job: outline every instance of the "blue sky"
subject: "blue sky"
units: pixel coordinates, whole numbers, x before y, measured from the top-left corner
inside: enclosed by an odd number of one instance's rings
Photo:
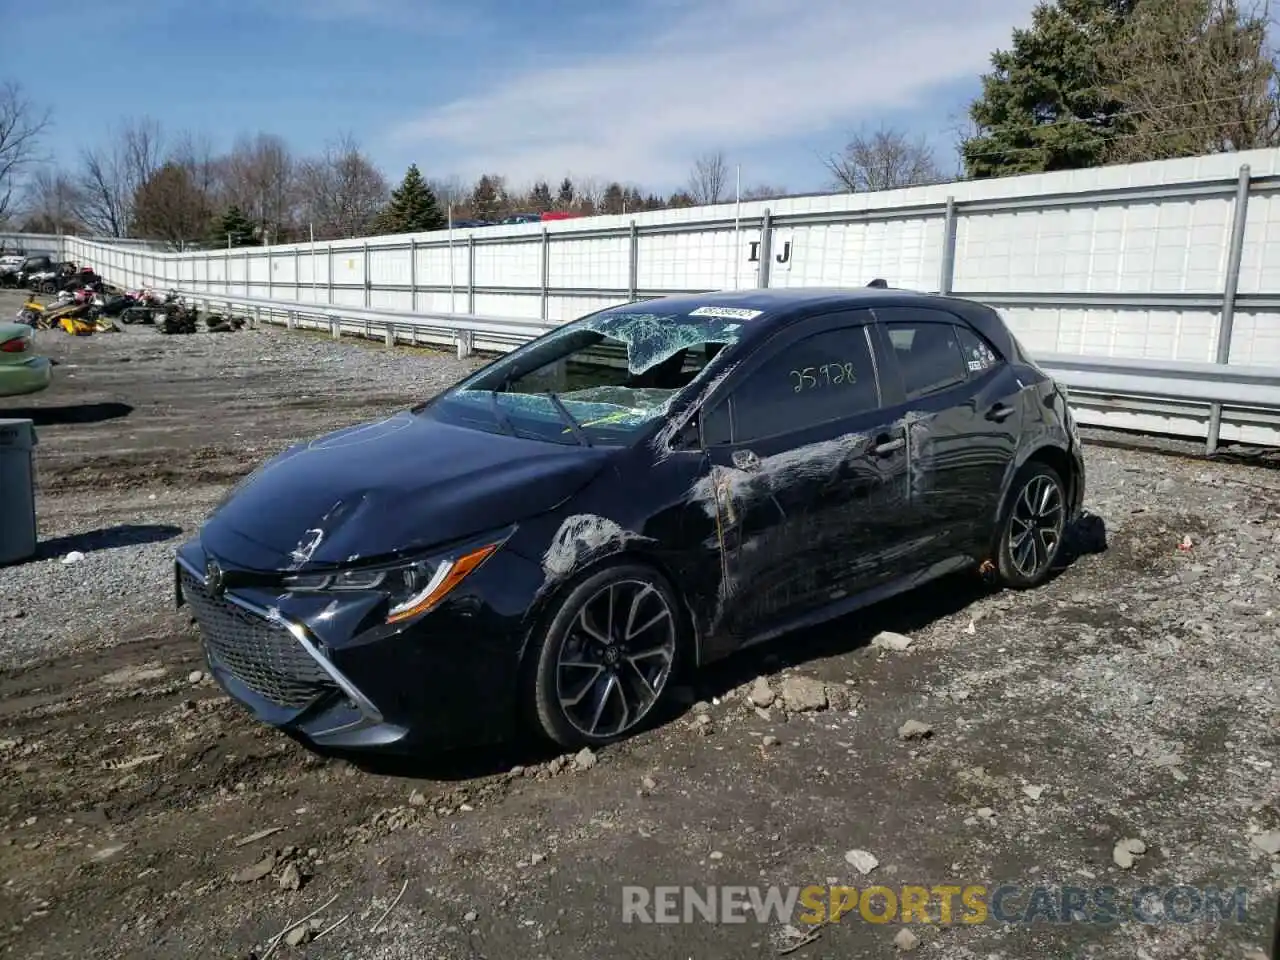
[[[45,139],[46,150],[73,163],[79,149],[102,141],[120,118],[150,116],[171,133],[186,129],[208,135],[217,149],[227,148],[239,133],[278,132],[300,153],[316,152],[340,133],[351,132],[393,180],[413,161],[429,176],[473,178],[484,170],[506,174],[513,185],[571,175],[623,180],[666,192],[682,184],[696,155],[718,148],[743,168],[744,185],[765,182],[798,191],[823,189],[828,181],[820,157],[840,148],[850,132],[886,123],[929,136],[946,171],[954,164],[952,125],[976,91],[992,50],[1008,45],[1013,27],[1028,24],[1034,0],[894,0],[401,0],[61,0],[25,6],[21,17],[8,18],[1,79],[20,79],[30,96],[53,107],[56,123]],[[78,36],[106,36],[106,43],[51,69],[51,38],[63,36],[70,22]]]

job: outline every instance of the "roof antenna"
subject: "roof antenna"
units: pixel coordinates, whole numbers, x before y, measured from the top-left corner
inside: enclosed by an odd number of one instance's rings
[[[870,288],[887,289],[888,285],[886,280],[881,278],[876,278],[866,285]]]

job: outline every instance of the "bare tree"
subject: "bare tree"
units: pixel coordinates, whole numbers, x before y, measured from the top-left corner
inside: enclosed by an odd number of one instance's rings
[[[447,210],[451,204],[456,210],[465,203],[470,193],[470,187],[463,182],[462,178],[455,174],[445,178],[427,178],[428,185],[437,198],[443,209]]]
[[[20,83],[9,81],[0,86],[0,223],[6,219],[21,175],[27,167],[38,160],[39,139],[50,123],[51,113],[46,109],[42,110],[26,97]]]
[[[966,178],[967,174],[966,155],[965,151],[966,145],[983,135],[983,130],[973,118],[967,108],[950,114],[946,131],[951,134],[954,153],[954,164],[950,178],[958,181]]]
[[[743,189],[742,194],[743,201],[753,201],[777,199],[787,197],[790,193],[785,187],[775,186],[767,184],[759,184]]]
[[[300,165],[298,181],[301,200],[301,216],[305,222],[314,228],[317,239],[335,239],[366,235],[390,191],[385,177],[365,155],[355,138],[347,134],[328,146],[320,157],[307,160]]]
[[[184,132],[177,137],[169,154],[169,159],[183,166],[188,172],[195,187],[206,195],[212,204],[220,201],[221,181],[221,163],[213,148],[212,143],[206,134]]]
[[[149,180],[160,167],[163,155],[163,135],[159,123],[149,118],[125,121],[115,132],[110,142],[99,148],[84,151],[81,158],[81,171],[77,179],[78,217],[91,232],[113,237],[123,237],[127,235],[133,215],[134,198],[141,186]]]
[[[110,148],[84,150],[81,159],[81,172],[78,178],[78,217],[92,233],[112,237],[122,237],[126,235],[131,212],[132,196],[125,183],[122,160],[117,151]]]
[[[261,133],[255,137],[239,139],[224,163],[224,182],[225,198],[229,204],[237,206],[266,231],[277,236],[291,225],[297,196],[296,183],[297,166],[284,140],[276,135]]]
[[[76,215],[79,199],[74,179],[64,171],[46,167],[38,170],[29,182],[24,200],[25,216],[22,229],[30,232],[55,233],[75,233],[79,227]]]
[[[1234,0],[1140,0],[1118,37],[1100,55],[1100,66],[1116,99],[1127,105],[1124,121],[1130,132],[1115,138],[1108,148],[1109,160],[1135,162],[1274,146],[1280,139],[1280,121],[1276,93],[1277,69],[1268,42],[1269,18],[1264,4],[1242,5]]]
[[[574,204],[579,211],[591,215],[600,209],[607,185],[596,176],[586,176],[574,177],[572,181],[575,193]]]
[[[908,186],[941,182],[942,178],[931,149],[923,137],[913,140],[901,131],[883,127],[871,134],[859,133],[850,140],[842,153],[827,158],[825,164],[833,176],[835,188],[855,192],[887,190]]]
[[[722,151],[715,151],[704,154],[695,161],[689,180],[687,192],[698,205],[708,205],[720,203],[724,199],[728,189],[729,174],[727,161]]]

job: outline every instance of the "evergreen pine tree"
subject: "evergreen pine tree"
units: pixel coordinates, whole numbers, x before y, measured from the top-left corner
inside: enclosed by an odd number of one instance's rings
[[[540,213],[550,210],[552,206],[552,199],[549,186],[545,181],[539,181],[534,186],[530,195],[530,200],[531,204],[536,211]]]
[[[212,243],[219,246],[241,247],[256,244],[254,225],[239,206],[232,204],[214,224]]]
[[[557,207],[562,210],[567,210],[572,208],[575,200],[575,188],[570,178],[566,176],[562,181],[558,189],[556,200]]]
[[[446,219],[431,188],[421,174],[416,164],[411,164],[398,188],[392,191],[390,199],[375,221],[375,232],[386,234],[414,233],[442,229],[446,223]]]
[[[961,146],[967,174],[976,178],[1089,167],[1105,162],[1108,143],[1125,124],[1124,107],[1105,80],[1100,59],[1131,15],[1137,0],[1043,0],[1035,7],[1031,28],[1014,30],[1012,49],[992,54],[993,71],[982,78],[983,94],[970,105],[969,115],[978,131]]]

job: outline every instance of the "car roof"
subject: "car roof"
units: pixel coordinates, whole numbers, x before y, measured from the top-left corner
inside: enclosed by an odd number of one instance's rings
[[[759,321],[780,320],[795,312],[809,312],[809,308],[847,306],[851,309],[861,309],[876,305],[905,304],[914,302],[935,304],[943,297],[933,294],[883,287],[797,287],[793,288],[754,288],[747,290],[728,290],[671,295],[640,302],[661,306],[663,312],[686,313],[698,308],[722,306],[760,311]],[[622,312],[635,308],[635,303],[616,306],[610,309]]]
[[[820,287],[758,288],[679,294],[617,305],[605,309],[601,314],[634,312],[644,304],[658,312],[673,315],[687,314],[697,309],[718,307],[759,311],[757,316],[742,321],[743,327],[739,337],[739,347],[749,349],[790,322],[820,312],[914,305],[945,309],[967,321],[1007,357],[1020,355],[1021,351],[1000,317],[992,308],[978,301],[959,297],[878,286],[862,287]]]

